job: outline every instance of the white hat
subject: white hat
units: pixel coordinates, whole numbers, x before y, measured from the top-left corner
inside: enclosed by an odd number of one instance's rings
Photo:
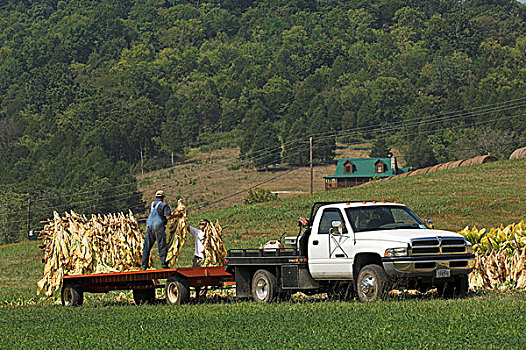
[[[164,191],[162,190],[158,190],[155,195],[157,197],[164,197]]]

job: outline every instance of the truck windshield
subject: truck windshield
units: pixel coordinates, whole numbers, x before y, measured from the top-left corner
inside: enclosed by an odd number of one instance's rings
[[[406,229],[426,229],[427,227],[421,219],[408,208],[403,206],[368,206],[364,207],[346,208],[345,210],[349,219],[354,232],[379,230]]]

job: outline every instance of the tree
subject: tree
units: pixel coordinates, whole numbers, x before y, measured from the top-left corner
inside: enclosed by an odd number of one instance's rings
[[[408,149],[405,156],[406,161],[408,166],[416,169],[431,166],[436,164],[436,159],[432,148],[430,144],[425,137],[421,136],[416,136],[413,140],[408,146]]]
[[[398,79],[390,77],[379,77],[368,86],[369,96],[358,112],[357,119],[357,124],[359,127],[366,126],[381,126],[399,119],[407,99],[406,95]]]
[[[307,129],[306,116],[299,116],[292,124],[286,135],[283,160],[286,163],[290,165],[307,166],[309,163],[309,155]]]
[[[313,140],[313,159],[322,162],[328,162],[333,160],[335,154],[336,144],[336,136],[332,135],[333,129],[329,119],[328,118],[327,109],[323,98],[318,94],[315,99],[311,102],[310,109],[308,114],[309,120],[309,126],[307,132],[310,135],[314,135]]]
[[[369,157],[374,158],[385,158],[390,157],[393,155],[391,151],[391,148],[387,146],[387,144],[384,138],[380,137],[378,137],[373,141],[373,145],[370,154],[369,152]]]
[[[495,156],[500,159],[507,159],[514,150],[522,146],[519,142],[519,139],[516,134],[512,131],[494,129],[487,127],[480,127],[466,129],[461,133],[457,140],[457,148],[458,146],[457,156],[462,159],[475,157],[477,156],[490,154]]]
[[[278,76],[273,76],[262,88],[266,105],[271,117],[275,120],[279,115],[283,113],[285,109],[292,100],[293,96],[292,86],[291,86],[290,82]]]
[[[242,121],[241,126],[243,133],[241,140],[240,148],[240,152],[242,156],[249,155],[253,148],[253,144],[255,135],[260,126],[267,118],[267,111],[263,103],[260,99],[255,99],[252,104],[248,111],[246,112],[245,117]]]
[[[18,242],[22,239],[26,237],[27,233],[25,229],[26,222],[25,224],[24,217],[20,214],[25,212],[27,207],[27,197],[23,195],[16,193],[9,189],[4,189],[0,188],[0,244],[6,244]]]
[[[266,168],[270,165],[281,163],[281,144],[275,129],[270,121],[265,121],[256,130],[252,144],[251,150],[249,156],[256,168]]]

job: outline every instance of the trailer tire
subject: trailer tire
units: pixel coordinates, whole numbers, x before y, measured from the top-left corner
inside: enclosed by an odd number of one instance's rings
[[[63,306],[73,306],[71,307],[81,306],[83,303],[83,293],[82,289],[79,284],[66,284],[62,287],[61,294],[61,302]]]
[[[153,288],[143,289],[133,289],[132,292],[134,301],[136,305],[145,304],[153,304],[155,300],[155,290],[153,281],[146,281],[143,285],[150,287],[150,286]]]
[[[370,264],[361,269],[358,275],[356,288],[359,300],[363,302],[374,302],[381,299],[384,299],[389,291],[389,286],[390,286],[388,277],[385,271],[380,265]]]
[[[275,300],[278,294],[277,287],[277,280],[274,274],[264,269],[261,269],[256,271],[252,279],[251,288],[252,296],[254,301],[259,302],[264,302],[269,303]]]
[[[186,280],[177,276],[171,276],[166,280],[165,291],[165,298],[167,303],[173,305],[177,305],[184,304],[188,302],[190,297],[190,292],[188,284]]]

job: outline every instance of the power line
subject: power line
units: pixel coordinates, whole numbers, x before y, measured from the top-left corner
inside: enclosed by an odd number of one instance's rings
[[[434,116],[410,119],[392,123],[387,126],[367,126],[333,132],[320,133],[311,135],[317,136],[315,141],[336,137],[350,136],[357,135],[365,130],[372,131],[386,132],[423,124],[435,124],[460,119],[466,117],[474,117],[494,112],[523,107],[526,105],[524,102],[525,98],[517,99],[495,104],[490,104],[473,108],[471,111],[462,111],[458,114],[459,111],[446,113],[437,115],[438,118],[431,120]],[[270,157],[276,153],[282,151],[282,146],[278,147],[271,147],[253,152],[252,155],[265,152],[271,152],[268,154],[264,154],[259,157],[253,158],[249,158],[240,164],[248,165],[252,162]],[[292,154],[288,153],[287,156],[291,156],[302,152],[303,148],[301,143],[305,142],[300,139],[297,139],[281,144],[285,145],[297,143],[297,146],[286,149],[287,153],[296,149],[301,151]],[[95,200],[79,201],[58,206],[48,207],[40,210],[51,209],[100,201],[103,199],[93,199]],[[91,190],[87,191],[74,193],[63,195],[59,195],[58,199],[67,198],[78,195],[95,193],[101,190]],[[134,182],[107,187],[103,190],[109,190],[132,185],[136,185],[137,181]],[[52,200],[56,200],[57,197],[47,197],[34,200],[33,203]],[[495,120],[502,119],[507,119],[507,117],[502,117],[472,124],[478,125],[488,123]],[[113,203],[117,201],[129,199],[133,196],[113,200],[106,203]],[[431,132],[421,132],[414,134],[406,134],[406,136],[421,134],[426,134]],[[492,107],[477,113],[476,111],[488,106]],[[239,159],[239,157],[232,157],[225,160]],[[205,175],[200,175],[191,179],[197,179]],[[12,213],[5,213],[0,216],[7,216]],[[272,161],[262,165],[269,165],[273,163]],[[432,130],[435,132],[444,129]],[[221,171],[221,168],[212,172]],[[508,117],[512,118],[518,115]],[[208,171],[206,175],[211,174]],[[451,127],[445,129],[451,129]]]
[[[395,126],[407,127],[424,123],[429,122],[434,124],[446,121],[450,121],[466,117],[480,115],[503,110],[524,107],[526,104],[526,98],[519,98],[493,104],[489,104],[472,108],[470,111],[462,110],[455,111],[419,118],[407,119],[402,121],[390,123],[387,130],[396,130]],[[354,135],[358,136],[359,132],[364,132],[377,130],[381,130],[383,127],[373,126],[365,126],[356,128],[305,135],[306,138],[313,136],[314,140],[327,137],[350,136]],[[248,165],[256,159],[263,159],[281,151],[283,146],[299,142],[298,140],[291,140],[283,143],[279,148],[271,147],[253,152],[250,156],[253,156],[270,150],[271,153],[258,158],[249,157],[248,159],[241,163],[241,166]],[[77,195],[94,193],[99,190],[92,190],[81,192],[68,194],[59,196],[61,198],[66,198]],[[136,185],[137,181],[132,183],[122,184],[108,187],[105,189],[115,189],[126,186]],[[57,198],[55,197],[48,197],[34,200],[34,203]],[[491,107],[474,115],[477,111],[487,107]],[[346,134],[344,133],[352,130],[352,134]],[[230,158],[231,159],[239,159],[239,156]],[[439,118],[433,120],[433,118]]]
[[[293,171],[299,168],[295,168],[285,173],[280,174],[270,179],[268,179],[260,183],[245,189],[226,196],[205,205],[201,205],[195,209],[198,210],[202,208],[216,203],[229,198],[236,196],[249,190],[253,188],[272,181]],[[486,124],[496,120],[509,119],[524,115],[524,113],[514,115],[505,117],[500,117],[473,123],[476,125]],[[443,130],[452,129],[452,127],[446,127],[446,128],[424,131],[414,133],[410,134],[404,134],[404,136],[409,136],[425,134],[429,134],[434,132]],[[12,224],[21,223],[25,222],[25,218],[24,220],[0,222],[0,224]],[[307,146],[303,149],[299,149],[301,150],[289,155],[291,156],[296,155],[305,152],[308,148]],[[319,146],[315,149],[320,149],[331,148],[335,145],[325,145],[323,146]],[[136,208],[142,206],[139,204],[126,209]],[[125,199],[118,199],[107,203],[111,203]],[[334,136],[327,136],[329,137],[319,138],[320,139],[331,138]],[[131,198],[135,196],[131,196],[126,198]],[[49,207],[50,210],[55,207]],[[124,210],[117,210],[122,212]]]
[[[245,189],[226,196],[207,204],[208,205],[202,205],[196,208],[197,211],[203,207],[211,205],[219,202],[232,197],[236,196],[245,192],[251,189],[275,180],[280,177],[284,176],[298,169],[296,168],[295,168],[283,173],[259,183],[255,185],[249,187]]]

